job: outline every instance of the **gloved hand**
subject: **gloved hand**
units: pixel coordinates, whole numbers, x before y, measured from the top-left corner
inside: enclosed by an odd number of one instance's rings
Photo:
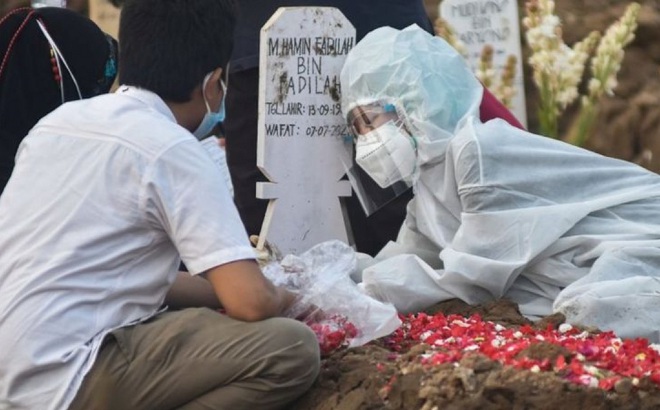
[[[251,243],[255,248],[256,258],[257,256],[257,261],[262,267],[270,263],[282,260],[282,254],[276,246],[265,240],[261,249],[259,246],[259,235],[251,235],[249,239]]]

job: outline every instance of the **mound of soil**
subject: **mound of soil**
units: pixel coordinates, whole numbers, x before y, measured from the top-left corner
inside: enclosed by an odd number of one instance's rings
[[[422,365],[418,359],[428,350],[424,344],[413,345],[396,355],[380,340],[358,348],[340,351],[323,360],[321,374],[310,391],[289,408],[299,410],[436,409],[479,410],[488,409],[556,409],[560,407],[564,410],[627,409],[660,409],[660,391],[655,383],[646,380],[636,383],[624,378],[609,391],[581,386],[567,381],[555,373],[516,369],[499,363],[479,354],[468,354],[456,363],[446,363],[438,365]],[[507,327],[530,325],[540,329],[561,324],[564,318],[560,315],[551,316],[533,324],[519,314],[516,304],[503,300],[474,308],[454,299],[435,306],[428,313],[458,314],[467,316],[479,313],[484,320],[492,321]],[[529,358],[553,360],[568,353],[559,346],[548,343],[538,343],[520,353]]]

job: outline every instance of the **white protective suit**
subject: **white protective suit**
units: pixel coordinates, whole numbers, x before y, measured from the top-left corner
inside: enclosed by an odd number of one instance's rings
[[[350,52],[341,74],[342,104],[345,114],[355,106],[377,101],[395,101],[401,118],[418,142],[417,173],[413,178],[414,198],[409,204],[407,216],[396,242],[388,244],[362,273],[363,288],[374,297],[391,302],[402,312],[413,312],[454,297],[474,305],[498,298],[508,298],[518,303],[523,314],[531,318],[558,312],[565,314],[568,322],[612,330],[622,337],[646,337],[655,342],[660,340],[660,177],[634,164],[603,156],[562,142],[520,130],[499,119],[480,123],[478,111],[483,89],[459,54],[441,38],[432,36],[413,25],[402,31],[384,27],[371,32]]]

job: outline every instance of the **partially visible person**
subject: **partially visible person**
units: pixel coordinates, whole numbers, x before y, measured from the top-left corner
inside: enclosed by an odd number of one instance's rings
[[[227,108],[227,118],[225,122],[227,161],[235,191],[235,201],[248,233],[259,234],[267,207],[268,201],[256,198],[256,183],[268,180],[257,167],[259,56],[259,43],[260,29],[279,7],[292,6],[326,6],[337,7],[355,27],[357,40],[373,29],[383,26],[402,28],[412,24],[417,24],[429,33],[433,33],[433,26],[427,14],[422,0],[252,0],[238,3],[241,10],[238,21],[235,44],[228,75]],[[390,240],[395,238],[405,216],[405,206],[412,196],[412,192],[408,192],[367,218],[361,208],[356,195],[347,198],[347,210],[357,250],[374,255]],[[500,104],[489,92],[485,91],[483,104],[484,118],[502,117],[520,127],[520,125],[505,107]]]
[[[134,409],[282,409],[311,386],[319,370],[319,346],[313,332],[303,323],[283,317],[296,299],[293,294],[272,284],[263,275],[218,166],[214,164],[195,137],[207,135],[221,118],[224,96],[222,78],[231,52],[235,15],[233,0],[128,0],[122,8],[120,28],[120,88],[114,93],[64,104],[40,120],[21,143],[14,171],[0,202],[0,408],[41,410]],[[190,274],[176,272],[181,259],[185,262]],[[163,312],[162,303],[182,309]],[[221,305],[226,314],[216,312]]]
[[[117,42],[101,31],[91,20],[72,11],[60,8],[21,8],[13,11],[0,21],[0,193],[1,195],[14,168],[14,160],[19,144],[33,126],[44,116],[65,102],[90,97],[108,92],[117,72]]]
[[[341,74],[342,108],[355,137],[356,162],[383,188],[399,183],[412,185],[415,196],[408,206],[406,220],[396,242],[389,243],[362,273],[362,285],[368,294],[393,303],[400,312],[414,312],[448,299],[457,298],[474,305],[505,297],[517,303],[522,313],[532,319],[558,312],[564,314],[568,322],[615,331],[619,337],[644,337],[658,343],[660,336],[660,176],[631,163],[607,157],[555,140],[527,132],[498,119],[482,122],[478,116],[483,89],[463,59],[448,43],[413,26],[400,30],[385,27],[371,32],[349,53]]]

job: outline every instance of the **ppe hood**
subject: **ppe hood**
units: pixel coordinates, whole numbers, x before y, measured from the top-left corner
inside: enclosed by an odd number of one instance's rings
[[[390,27],[382,27],[367,34],[349,53],[341,73],[342,108],[345,118],[354,107],[379,101],[385,101],[394,105],[401,119],[418,142],[418,165],[443,161],[448,141],[469,117],[478,117],[483,88],[461,55],[442,38],[433,36],[416,25],[412,25],[401,31]]]

